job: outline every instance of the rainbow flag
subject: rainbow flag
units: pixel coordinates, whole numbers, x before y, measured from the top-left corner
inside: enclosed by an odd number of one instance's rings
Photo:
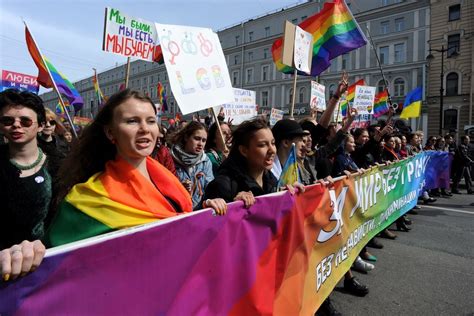
[[[99,86],[99,82],[97,74],[95,68],[94,71],[94,75],[92,78],[92,80],[94,88],[95,93],[97,97],[98,105],[101,108],[107,99],[103,94]]]
[[[355,83],[353,85],[349,86],[346,92],[346,96],[344,101],[343,99],[340,104],[340,107],[342,115],[343,116],[345,117],[347,114],[348,103],[353,101],[355,97],[355,90],[356,86],[365,85],[365,83],[364,79],[360,79]]]
[[[166,91],[160,81],[157,86],[157,89],[159,102],[162,106],[161,108],[162,112],[168,111]]]
[[[422,95],[422,89],[421,87],[417,87],[409,93],[407,95],[404,104],[402,112],[400,115],[401,120],[402,119],[415,118],[420,116],[421,111]]]
[[[73,105],[76,112],[80,111],[83,106],[83,99],[73,85],[60,73],[57,70],[45,56],[42,56],[27,26],[25,24],[25,36],[28,49],[33,60],[38,68],[38,81],[44,88],[53,88],[54,84],[55,84],[59,92],[65,96],[71,105]]]
[[[374,107],[374,117],[377,118],[386,113],[389,111],[388,96],[388,92],[389,91],[385,90],[375,96]]]
[[[334,2],[325,2],[322,10],[318,13],[301,22],[299,25],[305,31],[313,34],[313,54],[311,70],[310,76],[318,76],[331,65],[330,60],[367,44],[367,40],[349,9],[343,0],[334,0]],[[282,61],[283,37],[276,39],[272,46],[272,54],[274,62],[278,70],[284,73],[294,73],[294,68],[283,64]],[[309,75],[302,72],[297,72],[302,75]]]
[[[76,184],[70,191],[61,204],[57,214],[46,237],[47,244],[54,246],[129,227],[148,223],[177,215],[177,208],[181,212],[192,212],[192,206],[189,194],[174,175],[163,166],[149,156],[146,162],[148,171],[153,183],[145,179],[138,170],[121,158],[108,162],[104,172],[97,173],[84,183]],[[168,200],[174,201],[173,206]],[[157,191],[155,185],[161,189]]]
[[[299,171],[297,161],[296,148],[293,142],[292,148],[282,170],[278,183],[278,189],[287,185],[292,185],[296,182],[300,182]]]
[[[56,104],[55,112],[57,115],[64,118],[66,115],[63,108],[60,103],[59,101],[57,105]],[[65,106],[69,113],[70,111],[70,104],[66,101],[65,100]]]

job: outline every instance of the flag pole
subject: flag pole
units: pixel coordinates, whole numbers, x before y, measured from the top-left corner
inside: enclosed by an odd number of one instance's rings
[[[47,71],[53,85],[53,88],[57,94],[59,98],[59,101],[66,115],[68,121],[72,128],[73,135],[77,138],[78,138],[78,136],[74,127],[74,125],[67,109],[60,93],[53,78],[47,65],[44,59],[40,49],[36,42],[32,33],[29,29],[27,25],[26,21],[22,20],[29,33],[40,55],[41,60]]]
[[[293,91],[292,100],[290,110],[290,119],[294,119],[293,112],[294,112],[294,108],[296,96],[296,92],[297,74],[297,69],[295,68],[294,74]]]
[[[129,77],[130,67],[130,57],[127,57],[126,71],[125,76],[125,88],[128,88]]]
[[[228,150],[224,136],[222,132],[222,130],[219,121],[215,112],[213,108],[211,108],[213,107],[209,108],[214,119],[219,133],[221,139],[224,145],[224,151],[227,152]]]

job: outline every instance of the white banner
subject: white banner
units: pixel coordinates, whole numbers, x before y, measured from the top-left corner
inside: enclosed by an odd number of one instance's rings
[[[313,37],[311,33],[305,31],[297,26],[295,33],[294,56],[294,60],[295,68],[299,70],[308,74],[310,73],[310,65],[309,63],[312,52],[312,43]]]
[[[357,85],[355,89],[355,94],[354,101],[352,107],[358,111],[358,114],[373,114],[374,103],[376,87],[366,86],[361,86]]]
[[[154,23],[138,18],[128,16],[113,8],[107,7],[105,13],[105,25],[102,50],[113,53],[129,57],[134,57],[153,62],[155,54],[155,46],[158,45],[158,36]]]
[[[314,109],[316,108],[320,110],[324,110],[326,109],[325,90],[325,86],[314,81],[311,81],[311,94],[310,107]]]
[[[257,116],[256,93],[253,91],[243,89],[233,88],[234,96],[234,102],[229,103],[214,107],[215,113],[220,113],[221,109],[222,109],[226,119],[231,119],[233,124],[239,124],[246,120],[252,119]]]
[[[184,26],[156,24],[166,67],[173,94],[183,114],[186,114],[213,107],[217,105],[230,103],[235,99],[227,67],[218,36],[210,29]]]
[[[284,111],[279,109],[273,108],[271,109],[270,120],[270,125],[273,126],[280,120],[283,119]]]

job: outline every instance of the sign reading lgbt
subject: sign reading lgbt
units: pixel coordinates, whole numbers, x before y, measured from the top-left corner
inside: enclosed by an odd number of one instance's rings
[[[224,56],[218,36],[211,29],[186,26],[156,24],[164,60],[173,94],[183,114],[187,114],[212,107],[221,104],[226,104],[234,101],[234,93]]]
[[[11,88],[16,89],[23,91],[28,91],[36,94],[38,93],[39,85],[37,81],[37,77],[29,75],[19,73],[6,70],[2,70],[2,75],[1,79],[0,92]]]
[[[108,7],[105,10],[105,25],[103,39],[102,50],[129,57],[134,57],[149,61],[154,61],[160,53],[159,49],[155,49],[158,44],[158,38],[154,23],[138,18],[128,16],[116,9]]]
[[[0,283],[0,315],[48,315],[52,314],[93,315],[313,315],[350,267],[366,243],[414,206],[421,190],[449,186],[450,156],[444,152],[427,151],[388,166],[374,167],[361,176],[337,179],[333,187],[309,186],[303,194],[293,195],[286,191],[258,197],[255,204],[247,210],[241,201],[231,203],[225,216],[213,216],[211,210],[204,210],[101,236],[48,250],[46,257],[36,271],[14,281]]]
[[[234,102],[214,107],[214,111],[218,114],[222,108],[224,114],[227,119],[231,119],[233,124],[239,124],[246,120],[251,119],[257,115],[256,95],[255,91],[247,90],[243,89],[233,88],[234,94]]]

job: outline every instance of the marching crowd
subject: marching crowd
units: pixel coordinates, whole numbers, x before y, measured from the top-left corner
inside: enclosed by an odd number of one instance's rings
[[[343,80],[328,102],[328,106],[316,122],[316,113],[300,121],[284,118],[271,127],[263,116],[233,126],[221,116],[216,122],[194,120],[166,126],[158,124],[154,102],[139,92],[126,89],[111,96],[91,124],[82,131],[78,139],[72,139],[73,130],[51,111],[44,108],[41,98],[28,92],[9,90],[0,93],[0,130],[4,138],[4,144],[0,145],[0,198],[2,202],[0,229],[0,269],[4,281],[13,280],[36,269],[43,259],[46,247],[51,247],[120,229],[205,208],[212,208],[217,214],[225,216],[228,202],[242,201],[247,208],[255,203],[255,197],[285,189],[296,195],[304,191],[304,186],[316,183],[331,187],[334,177],[362,174],[373,165],[393,163],[424,150],[448,151],[454,155],[451,191],[441,188],[422,193],[419,202],[434,203],[437,197],[449,197],[453,193],[459,193],[459,181],[464,177],[468,193],[472,193],[470,174],[472,159],[469,155],[469,136],[463,136],[458,147],[451,135],[429,137],[424,145],[424,134],[420,131],[412,132],[403,122],[390,119],[362,128],[350,129],[358,112],[353,109],[349,110],[342,126],[332,122],[339,98],[347,88],[347,82]],[[278,179],[294,145],[296,152],[300,182],[282,188],[278,187]],[[353,264],[352,269],[365,273],[373,269],[377,259],[368,248],[382,248],[380,241],[374,237]],[[344,279],[344,288],[354,295],[365,296],[369,289],[348,271]],[[319,309],[317,315],[339,315],[328,298]],[[412,221],[406,215],[396,220],[396,228],[400,231],[409,232]],[[107,189],[118,183],[127,183],[129,189],[119,196]],[[385,229],[378,237],[393,239],[397,237],[392,231]],[[118,213],[129,220],[121,222],[113,221]],[[100,215],[91,215],[93,209],[102,211]],[[418,206],[408,212],[416,215]],[[91,225],[76,225],[86,220]]]

